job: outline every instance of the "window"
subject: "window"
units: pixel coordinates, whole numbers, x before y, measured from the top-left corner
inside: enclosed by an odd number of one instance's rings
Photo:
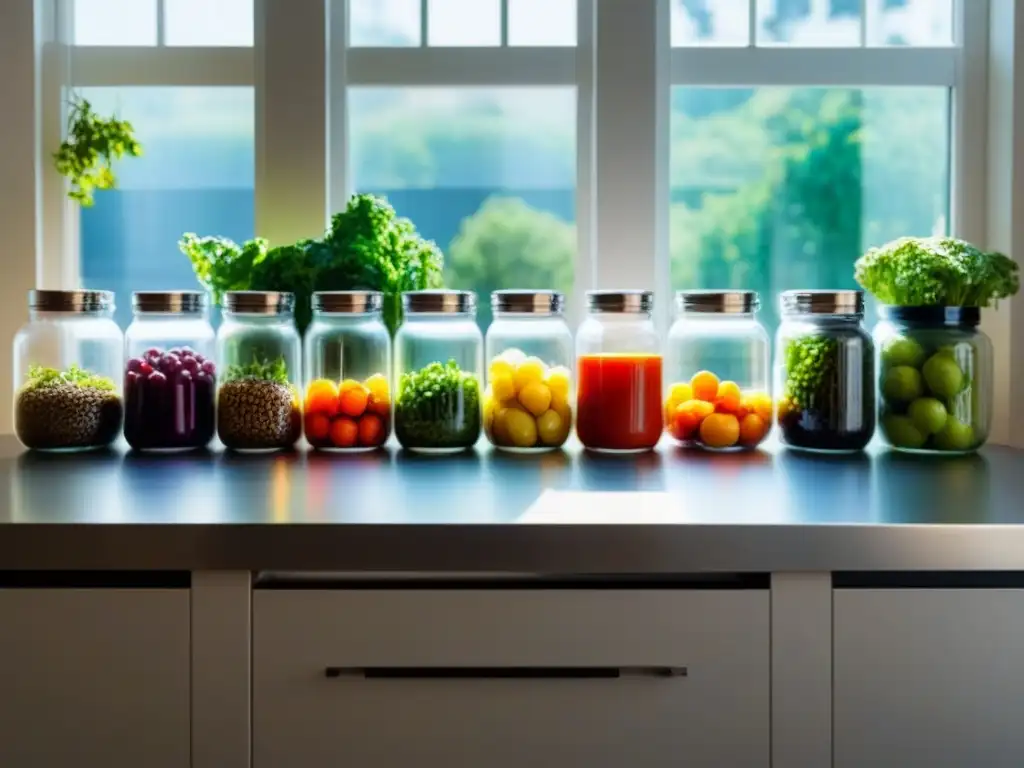
[[[573,45],[576,37],[575,1],[430,0],[426,3],[353,1],[351,7],[350,52],[345,90],[346,134],[332,137],[337,148],[347,139],[346,163],[335,170],[339,189],[385,195],[400,214],[411,218],[424,236],[436,241],[446,255],[445,278],[447,286],[477,291],[479,298],[478,320],[483,328],[490,323],[490,292],[503,288],[555,288],[569,293],[573,288],[576,256],[577,95]],[[541,59],[518,47],[535,47],[534,53],[555,54]]]
[[[144,138],[144,155],[118,163],[118,189],[98,194],[94,206],[82,210],[80,228],[80,268],[83,287],[116,291],[118,298],[117,318],[123,326],[131,321],[130,296],[132,290],[194,289],[196,281],[189,263],[176,246],[183,232],[223,235],[239,242],[254,236],[254,182],[253,91],[249,88],[147,87],[143,88],[82,88],[81,93],[101,112],[130,116],[138,135]]]
[[[121,186],[81,213],[78,279],[87,285],[116,287],[124,300],[130,289],[192,286],[191,268],[176,246],[184,230],[243,239],[276,231],[317,233],[323,211],[338,210],[352,191],[382,194],[445,252],[447,284],[480,293],[482,326],[489,322],[489,292],[503,287],[554,287],[568,292],[576,310],[587,287],[658,286],[662,322],[668,321],[669,288],[752,288],[762,293],[767,324],[777,322],[774,294],[791,287],[852,287],[852,262],[864,249],[901,234],[972,233],[985,215],[967,192],[977,180],[979,122],[973,119],[967,78],[984,76],[966,46],[979,39],[976,5],[955,0],[654,0],[642,4],[572,0],[332,0],[291,13],[255,0],[70,0],[71,82],[102,107],[135,121],[147,155],[120,165]],[[321,110],[298,110],[281,100],[301,83],[305,100],[324,93],[329,127],[324,131]],[[281,181],[308,194],[301,206],[283,205]],[[310,173],[326,166],[323,180]]]
[[[790,288],[855,288],[852,263],[867,249],[899,236],[949,233],[955,201],[950,198],[954,136],[951,119],[959,51],[952,46],[953,9],[949,0],[784,0],[684,2],[675,5],[670,129],[669,238],[671,284],[676,288],[736,288],[757,290],[763,298],[762,317],[772,330],[778,323],[777,293]],[[731,55],[707,50],[707,46],[744,45]],[[717,63],[717,73],[704,75],[707,67]]]
[[[96,194],[94,206],[79,211],[72,267],[64,272],[86,288],[114,290],[118,296],[116,318],[123,327],[131,320],[130,294],[134,290],[193,289],[197,284],[188,259],[179,252],[178,242],[184,232],[221,235],[241,242],[256,235],[254,216],[255,184],[255,90],[252,70],[253,0],[129,0],[73,0],[72,34],[76,44],[69,58],[70,85],[101,114],[115,114],[132,122],[144,155],[116,163],[117,189]],[[117,49],[132,45],[130,59]]]

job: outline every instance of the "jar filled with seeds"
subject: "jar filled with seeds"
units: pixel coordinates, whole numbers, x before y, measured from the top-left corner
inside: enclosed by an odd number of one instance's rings
[[[26,448],[47,451],[79,451],[109,446],[120,434],[124,412],[121,388],[124,337],[113,319],[114,294],[106,291],[68,291],[36,290],[29,293],[29,322],[20,329],[14,341],[14,426],[17,437]]]
[[[302,424],[299,391],[301,376],[301,344],[294,320],[294,295],[289,293],[250,291],[239,291],[226,293],[223,308],[223,321],[217,333],[217,357],[220,367],[217,407],[217,429],[220,439],[227,448],[242,451],[271,451],[291,448],[301,435]]]

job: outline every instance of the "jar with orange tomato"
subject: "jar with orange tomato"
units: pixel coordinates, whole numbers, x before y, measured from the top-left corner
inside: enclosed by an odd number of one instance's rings
[[[654,297],[652,291],[590,291],[587,295],[587,316],[577,332],[577,434],[581,443],[590,450],[613,453],[636,453],[653,449],[659,441],[662,431],[661,399],[662,363],[658,337],[653,320]]]
[[[312,447],[323,450],[351,452],[372,450],[383,445],[391,434],[391,339],[382,318],[383,294],[375,291],[331,291],[314,293],[312,299],[313,318],[304,338],[305,370],[307,374],[303,403],[305,437]]]
[[[666,389],[663,414],[665,430],[680,444],[715,450],[753,449],[767,437],[772,423],[773,402],[770,393],[770,342],[767,332],[757,319],[759,300],[754,291],[719,291],[687,290],[676,293],[676,319],[670,331],[666,348]]]

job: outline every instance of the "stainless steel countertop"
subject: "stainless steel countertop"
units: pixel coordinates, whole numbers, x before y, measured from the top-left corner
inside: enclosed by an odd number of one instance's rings
[[[834,458],[770,448],[750,454],[687,453],[667,445],[647,456],[609,457],[570,450],[537,456],[507,455],[485,448],[456,457],[423,457],[395,450],[349,456],[299,452],[283,455],[240,455],[215,451],[197,455],[142,455],[117,451],[82,455],[24,454],[13,438],[0,438],[0,470],[7,493],[0,490],[0,569],[223,570],[543,574],[649,574],[823,570],[1024,570],[1024,451],[990,446],[974,457],[923,459],[877,450],[862,455]]]

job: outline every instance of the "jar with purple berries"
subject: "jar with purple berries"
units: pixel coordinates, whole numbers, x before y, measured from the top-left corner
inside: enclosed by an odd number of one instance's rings
[[[209,306],[207,294],[197,291],[135,292],[132,297],[134,319],[126,331],[125,412],[124,435],[130,446],[137,450],[168,451],[190,450],[206,447],[214,436],[216,428],[215,410],[217,370],[213,358],[215,335],[209,320]]]

